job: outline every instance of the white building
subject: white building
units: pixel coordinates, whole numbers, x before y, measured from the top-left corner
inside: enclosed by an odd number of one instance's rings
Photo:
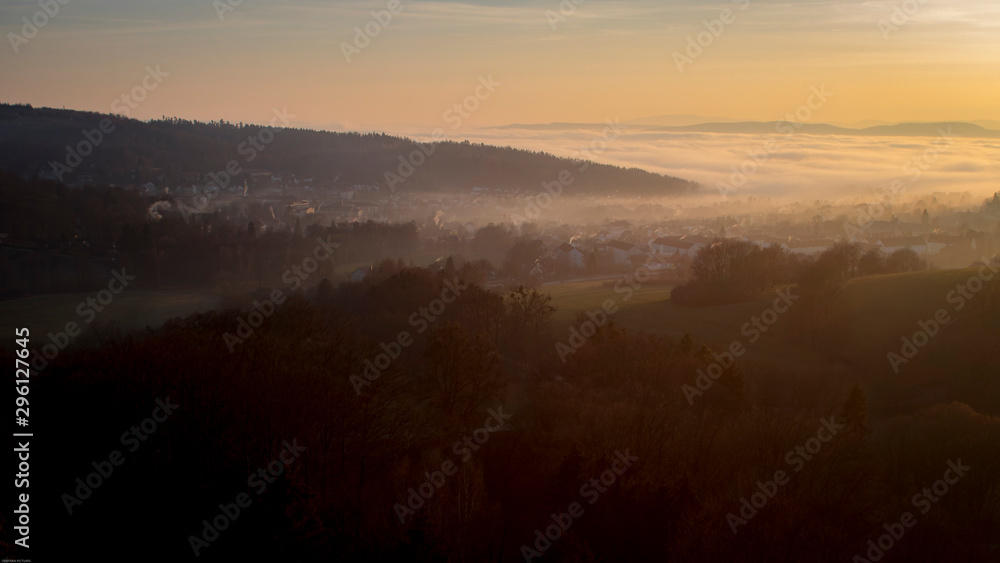
[[[693,257],[700,250],[701,246],[697,243],[684,240],[680,237],[665,237],[654,240],[651,244],[653,250],[657,255],[671,256],[675,255]]]
[[[566,264],[573,268],[584,268],[584,255],[581,250],[567,243],[563,243],[556,248],[556,259]]]
[[[784,247],[788,249],[792,253],[802,255],[809,255],[821,253],[832,247],[832,243],[827,240],[795,240],[784,243]]]
[[[890,253],[907,248],[911,249],[918,254],[928,254],[928,248],[926,242],[921,237],[882,237],[876,243],[883,248],[886,253]]]
[[[642,254],[642,251],[633,244],[615,240],[607,243],[607,250],[612,257],[615,264],[625,264],[629,257],[635,255]]]

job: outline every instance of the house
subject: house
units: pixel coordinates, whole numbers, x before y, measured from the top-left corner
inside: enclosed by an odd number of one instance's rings
[[[606,247],[608,252],[611,256],[615,264],[625,264],[629,256],[640,254],[643,252],[633,244],[627,243],[620,241],[614,240],[607,243]]]
[[[661,255],[673,255],[677,253],[678,249],[676,245],[682,239],[679,237],[661,237],[654,240],[649,244],[654,253]]]
[[[870,225],[863,228],[878,238],[885,237],[909,237],[928,234],[931,226],[918,223],[903,222],[895,219],[891,221],[886,221],[882,220],[872,221]]]
[[[831,242],[827,240],[793,240],[784,243],[784,247],[788,249],[791,253],[801,255],[810,255],[824,252],[832,246]]]
[[[654,241],[651,245],[655,253],[660,255],[671,256],[676,255],[693,257],[701,248],[696,243],[684,240],[680,237],[662,237]]]
[[[602,231],[606,231],[612,238],[620,238],[624,232],[628,230],[632,225],[628,222],[623,220],[619,220],[608,224],[603,227]]]
[[[946,248],[959,245],[963,242],[963,237],[955,235],[931,234],[926,241],[927,250],[927,254],[937,254]]]
[[[557,260],[566,264],[573,268],[584,268],[584,255],[581,250],[567,243],[563,243],[556,248],[556,256]]]
[[[926,242],[921,237],[882,237],[876,242],[888,253],[890,253],[907,248],[910,248],[918,254],[925,254],[929,251]]]
[[[642,254],[634,254],[627,257],[626,260],[627,263],[634,268],[642,266],[647,266],[651,259],[650,255]]]
[[[787,248],[788,238],[782,238],[765,235],[757,235],[746,238],[748,240],[762,249],[774,245],[779,246],[783,248]]]
[[[287,212],[296,217],[303,217],[306,215],[315,213],[315,208],[311,202],[307,200],[301,200],[289,204],[287,208]]]
[[[354,201],[354,206],[359,212],[359,216],[370,217],[378,215],[378,205],[370,201]]]
[[[672,271],[682,269],[688,261],[684,256],[677,254],[669,256],[667,255],[658,255],[653,257],[646,265],[649,270],[654,272],[659,271]]]
[[[545,276],[554,273],[556,269],[556,262],[550,255],[544,255],[536,260],[528,272],[529,274],[537,276]]]
[[[371,274],[374,268],[370,265],[366,267],[360,267],[354,270],[349,276],[350,281],[353,283],[358,283],[364,280],[367,276]]]
[[[446,263],[446,259],[442,256],[437,258],[434,262],[427,266],[428,270],[435,273],[438,273],[445,270]]]
[[[690,255],[694,255],[702,249],[711,245],[716,239],[702,235],[687,235],[680,239],[684,242],[692,244],[693,246],[690,251]]]

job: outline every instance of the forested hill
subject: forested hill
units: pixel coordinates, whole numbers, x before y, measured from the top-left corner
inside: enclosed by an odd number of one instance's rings
[[[676,195],[692,192],[697,186],[694,182],[639,170],[606,165],[584,165],[544,153],[460,142],[442,142],[425,146],[420,156],[421,145],[409,139],[382,134],[341,133],[285,128],[276,120],[275,128],[261,136],[263,125],[217,122],[205,123],[171,118],[146,122],[114,115],[4,104],[0,106],[0,168],[30,178],[53,171],[52,163],[69,164],[61,179],[67,183],[123,184],[153,182],[157,185],[177,186],[196,176],[223,171],[232,160],[243,173],[260,172],[314,179],[317,186],[348,187],[356,184],[388,186],[387,172],[395,174],[410,172],[401,165],[401,156],[416,165],[406,181],[393,186],[397,192],[443,192],[466,193],[473,187],[531,190],[558,179],[561,172],[569,170],[573,181],[565,190],[567,194]],[[67,147],[79,147],[87,153],[87,131],[97,147],[74,167]],[[110,132],[98,134],[101,121]]]

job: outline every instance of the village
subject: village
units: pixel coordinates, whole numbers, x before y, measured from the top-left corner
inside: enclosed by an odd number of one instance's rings
[[[462,195],[394,191],[375,185],[338,186],[339,181],[322,181],[288,172],[249,171],[221,189],[212,174],[182,173],[180,184],[171,188],[158,181],[124,184],[125,189],[174,201],[181,207],[207,213],[221,211],[236,221],[241,216],[255,223],[257,232],[347,223],[415,223],[422,240],[445,256],[470,245],[485,226],[502,226],[514,236],[539,240],[541,248],[525,274],[539,281],[618,273],[642,266],[659,278],[683,280],[699,251],[718,240],[736,238],[762,247],[775,245],[796,256],[818,255],[841,240],[859,244],[862,252],[877,248],[887,255],[908,248],[932,267],[965,267],[990,251],[1000,222],[996,210],[966,193],[936,193],[890,201],[780,205],[768,201],[746,202],[730,199],[707,203],[679,198],[660,201],[587,194],[563,195],[533,221],[514,223],[537,194],[537,189],[505,189],[475,186]],[[357,282],[369,268],[359,268],[349,277]],[[89,178],[82,174],[77,180],[85,185]]]

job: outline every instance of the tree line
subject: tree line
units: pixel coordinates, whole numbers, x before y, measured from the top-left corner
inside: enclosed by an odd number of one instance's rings
[[[918,515],[920,531],[895,542],[893,559],[990,561],[999,541],[1000,403],[981,404],[978,412],[947,394],[932,408],[900,411],[890,396],[903,382],[856,386],[858,374],[833,371],[823,377],[738,360],[694,406],[686,400],[681,387],[717,360],[719,351],[685,338],[636,333],[609,322],[597,329],[564,365],[554,350],[553,306],[546,294],[522,287],[497,293],[479,286],[475,264],[432,272],[395,261],[381,262],[364,282],[336,284],[328,280],[290,297],[231,355],[221,341],[246,312],[233,309],[175,319],[158,329],[128,334],[103,326],[99,347],[69,349],[33,380],[32,396],[54,416],[43,417],[36,432],[49,438],[38,462],[39,525],[66,546],[99,544],[109,560],[183,561],[196,559],[190,537],[200,537],[222,505],[246,493],[253,502],[200,553],[199,560],[366,561],[516,561],[537,550],[531,561],[851,560],[906,509]],[[72,516],[61,499],[128,428],[144,418],[166,396],[179,407]],[[973,468],[925,515],[910,505],[911,497],[940,478],[950,459]],[[293,439],[306,450],[260,494],[247,478],[273,461]],[[591,502],[581,491],[626,452],[636,460]],[[575,501],[585,510],[557,540],[537,536]],[[483,443],[473,440],[492,408],[510,415]],[[830,419],[842,428],[816,452],[809,441]],[[980,382],[980,365],[949,370],[948,381]],[[441,478],[435,474],[450,460],[458,469]],[[780,487],[769,485],[778,469],[788,472]],[[410,499],[426,480],[434,492]],[[390,346],[406,331],[408,346]],[[769,493],[760,507],[761,482]],[[1,527],[10,543],[10,520]]]
[[[612,193],[657,196],[679,195],[697,189],[696,183],[638,169],[591,163],[585,167],[574,161],[539,152],[464,142],[441,142],[425,145],[406,138],[377,133],[330,132],[291,128],[274,129],[272,142],[248,159],[238,148],[263,130],[261,125],[221,122],[205,123],[168,117],[147,122],[100,113],[0,104],[0,168],[30,179],[66,159],[66,146],[74,146],[83,140],[81,130],[96,128],[102,119],[111,119],[116,129],[105,136],[99,147],[63,179],[68,182],[79,179],[80,174],[90,175],[98,184],[154,183],[158,186],[180,186],[186,173],[207,174],[225,170],[230,160],[236,160],[243,168],[280,173],[293,173],[301,179],[312,178],[317,184],[346,188],[356,184],[381,186],[388,193],[387,173],[399,174],[401,164],[416,150],[422,153],[421,163],[398,189],[403,191],[468,193],[472,187],[535,190],[547,179],[556,178],[563,170],[574,170],[574,183],[566,188],[566,193]]]

